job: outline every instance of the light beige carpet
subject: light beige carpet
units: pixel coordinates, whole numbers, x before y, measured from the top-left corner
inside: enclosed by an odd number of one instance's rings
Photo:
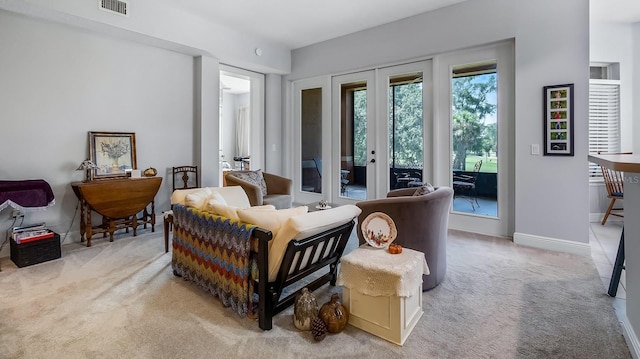
[[[315,342],[309,332],[300,332],[291,324],[292,307],[275,318],[273,331],[261,331],[254,320],[239,317],[232,310],[222,307],[221,302],[192,284],[174,276],[170,267],[171,253],[165,254],[161,231],[134,237],[120,235],[112,244],[105,240],[95,240],[92,249],[76,244],[64,245],[61,259],[19,269],[7,258],[2,258],[0,277],[0,358],[380,358],[630,358],[619,324],[591,259],[587,258],[517,246],[508,240],[451,232],[448,244],[448,272],[441,286],[424,293],[423,304],[425,313],[402,348],[350,326],[342,333],[330,335],[322,342]],[[328,301],[331,293],[341,290],[327,285],[314,293],[321,304]],[[354,248],[356,239],[352,236],[349,247]]]

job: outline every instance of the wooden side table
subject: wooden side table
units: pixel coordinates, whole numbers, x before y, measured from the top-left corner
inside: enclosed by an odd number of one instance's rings
[[[134,179],[130,178],[97,180],[85,182],[75,182],[70,183],[81,204],[81,214],[80,227],[81,241],[87,240],[87,246],[90,247],[93,234],[103,233],[104,237],[108,233],[113,242],[113,233],[118,229],[133,229],[133,235],[137,236],[137,226],[150,224],[152,231],[155,231],[155,214],[154,199],[160,187],[162,181],[162,177],[144,177]],[[98,225],[92,225],[92,210],[103,216],[102,224]],[[142,217],[138,219],[138,214],[142,212]]]

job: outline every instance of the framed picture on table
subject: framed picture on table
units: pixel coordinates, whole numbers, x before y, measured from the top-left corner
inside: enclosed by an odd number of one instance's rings
[[[573,114],[573,94],[574,84],[566,84],[562,85],[546,86],[543,89],[544,103],[544,118],[543,122],[544,130],[544,156],[574,156],[574,134],[573,127],[574,123]]]
[[[90,158],[96,166],[94,177],[95,179],[108,178],[126,177],[128,171],[137,168],[136,159],[135,133],[99,132],[89,132],[89,150]]]

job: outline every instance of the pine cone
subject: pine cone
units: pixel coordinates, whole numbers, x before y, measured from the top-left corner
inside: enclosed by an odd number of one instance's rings
[[[321,341],[326,337],[327,333],[327,325],[321,318],[317,317],[312,321],[312,326],[311,330],[313,337],[316,341]]]

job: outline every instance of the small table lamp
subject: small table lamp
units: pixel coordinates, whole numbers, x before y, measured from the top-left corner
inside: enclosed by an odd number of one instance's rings
[[[76,170],[84,170],[85,172],[85,182],[92,181],[94,178],[94,170],[98,168],[98,166],[94,164],[91,160],[87,159],[86,158],[79,166]]]

